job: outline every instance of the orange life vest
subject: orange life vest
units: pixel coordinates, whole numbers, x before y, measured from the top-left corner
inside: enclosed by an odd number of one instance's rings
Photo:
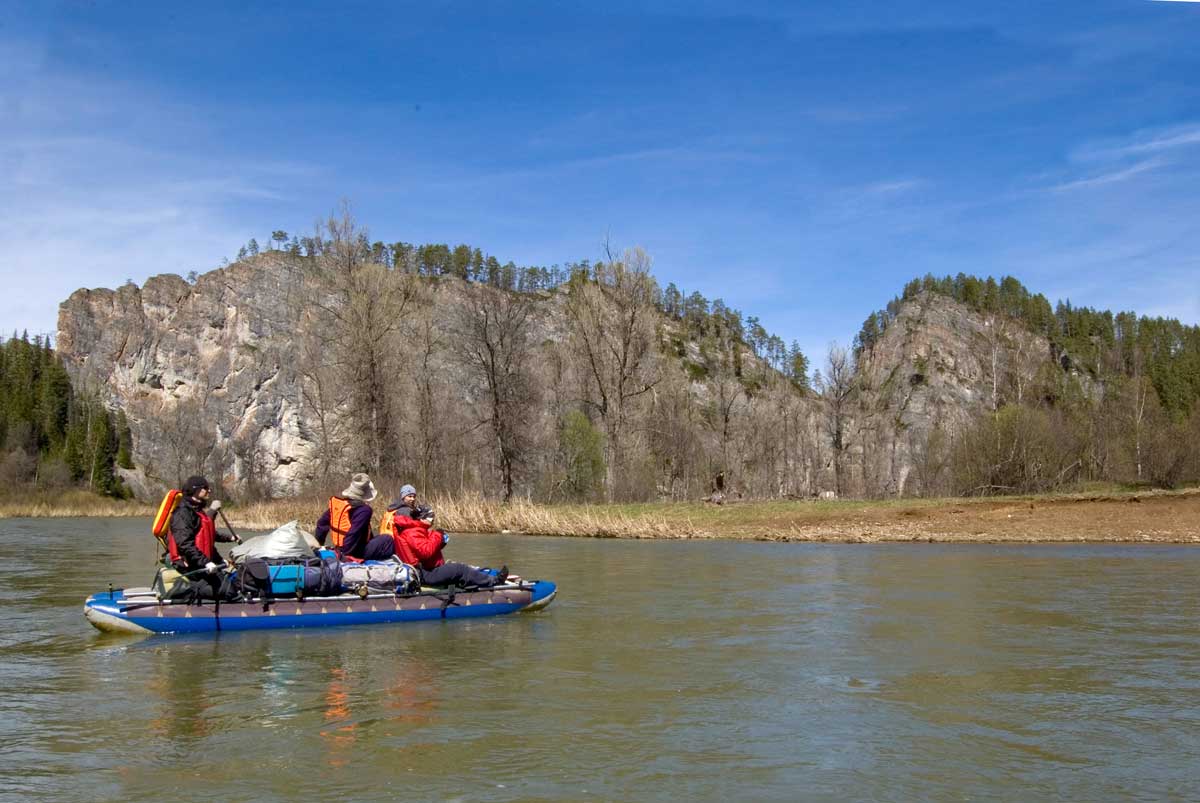
[[[329,505],[330,520],[329,518],[330,534],[332,541],[332,547],[340,553],[351,528],[351,505],[348,500],[335,496],[330,498]]]
[[[379,530],[380,536],[385,534],[390,536],[394,535],[394,522],[395,510],[388,509],[384,513]]]

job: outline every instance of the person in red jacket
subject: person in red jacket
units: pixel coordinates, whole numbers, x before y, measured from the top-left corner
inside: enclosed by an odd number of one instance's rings
[[[168,559],[177,570],[189,576],[193,583],[202,583],[208,586],[214,599],[219,595],[221,579],[218,573],[224,562],[216,548],[216,542],[227,542],[240,541],[236,536],[217,532],[212,517],[206,509],[210,503],[210,485],[205,477],[196,475],[188,478],[181,487],[183,498],[171,518],[168,540]]]
[[[401,488],[399,498],[387,508],[392,517],[392,532],[396,554],[403,562],[417,568],[422,585],[438,587],[459,586],[491,587],[507,582],[508,572],[506,565],[497,575],[457,562],[446,562],[442,554],[443,547],[448,543],[449,535],[432,527],[434,515],[430,508],[417,506],[415,488],[409,484]]]

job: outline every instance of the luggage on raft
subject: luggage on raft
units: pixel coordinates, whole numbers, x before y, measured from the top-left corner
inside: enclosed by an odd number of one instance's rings
[[[316,596],[333,596],[341,593],[343,589],[343,569],[337,558],[336,554],[331,550],[322,549],[318,553],[318,558],[306,562],[304,569],[303,581],[303,591],[305,595]]]
[[[301,560],[292,558],[282,559],[247,558],[236,567],[236,587],[246,597],[335,596],[343,591],[342,567],[332,551],[322,550],[318,557]]]
[[[420,579],[417,570],[395,558],[385,561],[369,561],[361,563],[339,563],[334,551],[322,549],[313,558],[271,558],[249,557],[242,559],[225,577],[221,593],[222,598],[239,597],[247,598],[330,597],[349,591],[365,595],[373,591],[402,594],[420,590]],[[154,595],[161,600],[185,600],[194,596],[196,582],[172,568],[166,567],[158,569],[153,585]]]
[[[186,575],[171,567],[159,567],[150,590],[156,598],[162,601],[191,603],[203,600],[234,600],[240,595],[235,583],[236,576],[232,574],[220,575],[219,582],[213,583],[206,582],[202,572],[194,572]]]
[[[297,591],[304,592],[306,566],[302,564],[272,564],[268,562],[270,593],[276,596],[289,595],[295,595]]]
[[[420,582],[418,574],[414,568],[402,562],[397,558],[387,561],[370,561],[355,564],[347,563],[341,565],[343,586],[354,591],[362,588],[379,590],[400,594],[419,589]]]

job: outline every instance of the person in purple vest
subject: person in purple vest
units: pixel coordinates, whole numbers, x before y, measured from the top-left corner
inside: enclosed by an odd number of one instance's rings
[[[331,546],[337,553],[340,560],[359,562],[366,560],[386,560],[394,555],[394,542],[390,535],[374,535],[371,526],[373,511],[369,503],[377,497],[377,490],[366,473],[357,473],[352,476],[350,484],[341,494],[331,497],[328,506],[317,521],[315,536],[322,547],[331,536]]]

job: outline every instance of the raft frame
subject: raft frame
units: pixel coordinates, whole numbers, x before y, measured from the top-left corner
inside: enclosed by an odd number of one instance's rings
[[[549,605],[556,595],[556,585],[548,581],[533,581],[474,590],[425,588],[413,594],[401,595],[378,593],[362,598],[352,592],[333,597],[273,598],[234,602],[206,600],[188,603],[159,600],[149,588],[118,589],[93,594],[84,603],[84,616],[91,624],[103,632],[143,634],[170,634],[310,627],[329,627],[481,617],[539,610]]]

